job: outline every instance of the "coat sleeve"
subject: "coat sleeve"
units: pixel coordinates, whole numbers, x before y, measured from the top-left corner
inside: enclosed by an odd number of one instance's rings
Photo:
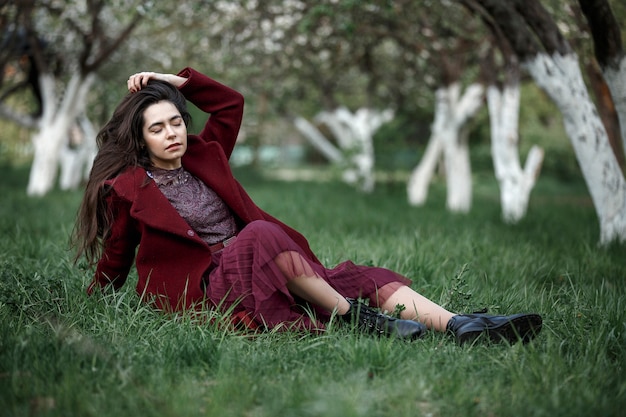
[[[113,217],[111,229],[109,236],[105,239],[103,253],[97,265],[95,274],[93,279],[87,290],[88,294],[92,294],[96,287],[103,288],[111,284],[115,290],[123,286],[127,278],[135,256],[135,250],[139,242],[139,233],[135,224],[135,220],[130,216],[130,209],[131,203],[127,200],[120,198],[112,189],[111,193],[107,199],[107,203],[111,211]]]
[[[188,80],[179,88],[186,98],[201,110],[211,115],[199,135],[205,141],[215,141],[220,144],[229,159],[234,147],[241,124],[243,115],[244,99],[240,93],[210,78],[191,68],[185,68],[177,74]]]

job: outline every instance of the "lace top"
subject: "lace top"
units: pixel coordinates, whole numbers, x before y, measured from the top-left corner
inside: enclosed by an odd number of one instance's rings
[[[154,180],[161,191],[191,228],[209,245],[220,242],[234,235],[237,231],[236,222],[229,208],[215,192],[200,180],[193,176],[182,167],[174,170],[156,169],[147,172]]]

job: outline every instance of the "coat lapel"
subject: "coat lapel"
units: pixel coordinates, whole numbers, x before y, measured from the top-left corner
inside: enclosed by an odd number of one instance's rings
[[[189,147],[183,159],[183,165],[190,173],[198,178],[216,192],[236,215],[247,223],[253,220],[260,219],[260,213],[257,207],[240,185],[234,178],[227,159],[220,145],[214,142],[203,142],[190,135]],[[202,149],[199,147],[207,147]]]
[[[193,230],[188,224],[159,189],[153,180],[147,180],[147,175],[144,169],[139,168],[134,171],[133,180],[134,197],[132,198],[131,215],[149,227],[171,233],[185,238],[194,240],[203,245],[207,244],[194,233],[189,232]]]

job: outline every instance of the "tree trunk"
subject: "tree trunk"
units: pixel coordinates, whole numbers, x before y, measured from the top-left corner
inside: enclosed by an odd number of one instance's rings
[[[456,139],[451,134],[444,137],[444,150],[447,191],[447,198],[446,205],[447,209],[453,212],[466,213],[470,211],[472,202],[472,177],[468,139],[468,131],[467,126],[462,126],[455,132],[450,131],[447,133],[455,133]]]
[[[520,166],[518,129],[520,102],[520,94],[519,77],[505,84],[501,91],[495,84],[488,87],[487,100],[490,118],[491,138],[491,150],[495,174],[500,190],[500,196],[503,220],[507,223],[513,224],[519,222],[526,214],[530,195],[540,171],[544,153],[542,149],[536,146],[532,147],[528,155],[524,169]]]
[[[69,117],[66,116],[62,117],[58,117],[49,125],[43,124],[38,132],[34,134],[32,140],[34,147],[34,156],[30,172],[29,182],[27,188],[27,194],[33,196],[43,196],[53,188],[55,179],[57,175],[59,156],[63,144],[67,139],[67,135],[71,121]]]
[[[428,146],[419,164],[413,171],[407,184],[408,202],[415,206],[424,204],[428,193],[428,187],[434,173],[439,154],[443,152],[447,187],[447,208],[454,212],[467,212],[471,209],[472,195],[471,166],[469,156],[466,127],[468,122],[478,111],[482,103],[483,86],[477,84],[469,85],[462,97],[460,94],[461,86],[456,82],[444,87],[440,87],[436,92],[435,115]]]
[[[622,142],[622,148],[626,154],[626,56],[623,56],[616,65],[603,68],[603,74],[610,91],[616,111],[618,116]]]
[[[523,63],[539,86],[547,92],[563,114],[565,129],[571,141],[598,215],[600,226],[600,244],[607,244],[614,240],[626,241],[626,182],[610,146],[606,132],[584,83],[577,58],[574,54],[549,56],[545,54],[539,54]]]
[[[60,163],[61,169],[59,181],[60,189],[65,190],[76,189],[80,184],[82,180],[88,179],[89,174],[93,161],[97,152],[96,137],[96,131],[90,121],[84,114],[72,129],[72,134],[69,141],[63,148],[60,155]]]
[[[340,150],[331,143],[319,130],[316,126],[309,122],[306,118],[299,116],[294,118],[293,123],[296,128],[309,142],[316,149],[325,157],[333,163],[339,164],[343,162],[343,156]]]
[[[623,135],[620,129],[620,122],[616,104],[613,100],[611,90],[606,80],[608,75],[603,74],[595,58],[585,64],[585,69],[589,82],[590,88],[593,93],[599,114],[607,133],[611,147],[622,170],[626,163],[623,143],[622,139]],[[626,99],[622,101],[626,102]]]
[[[479,84],[472,84],[467,87],[464,94],[460,97],[460,87],[457,82],[451,85],[452,112],[453,128],[452,134],[443,136],[447,187],[447,208],[452,211],[466,213],[471,209],[472,199],[472,177],[468,139],[468,123],[480,110],[483,101],[484,87]],[[455,133],[456,138],[452,140]]]
[[[428,187],[431,181],[435,171],[437,163],[440,159],[443,149],[443,143],[439,131],[435,127],[437,124],[437,114],[435,114],[435,122],[425,152],[416,168],[412,172],[408,181],[407,186],[408,201],[411,206],[420,206],[426,203],[428,192]]]
[[[373,135],[383,124],[393,119],[394,114],[392,110],[380,111],[364,108],[357,110],[354,114],[344,107],[340,107],[332,112],[322,112],[316,116],[316,121],[327,125],[341,147],[348,165],[344,170],[343,175],[344,180],[351,184],[356,184],[359,189],[364,192],[372,192],[375,184],[374,171],[374,163],[375,159],[373,141]]]
[[[38,131],[32,137],[34,156],[27,188],[27,194],[33,196],[40,196],[45,194],[53,188],[57,170],[60,154],[63,144],[67,142],[70,128],[75,121],[79,112],[85,107],[87,93],[94,79],[93,73],[84,77],[78,74],[73,75],[66,90],[61,104],[57,106],[57,97],[55,91],[55,80],[51,74],[41,74],[40,78],[43,100],[43,112]]]
[[[437,163],[443,151],[443,131],[448,123],[449,112],[448,108],[449,102],[447,89],[440,87],[435,94],[435,103],[434,120],[431,129],[431,134],[425,151],[419,163],[413,170],[408,181],[407,186],[408,201],[410,205],[419,206],[425,204],[428,194],[428,189],[436,168]]]
[[[610,4],[607,0],[578,0],[582,11],[587,20],[593,40],[596,59],[599,64],[611,94],[618,117],[621,130],[622,148],[626,153],[626,54],[624,53],[620,27],[611,9]]]

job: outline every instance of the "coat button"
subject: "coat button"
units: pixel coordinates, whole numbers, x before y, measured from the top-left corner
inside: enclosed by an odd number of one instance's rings
[[[195,234],[195,232],[194,231],[190,229],[190,230],[187,231],[188,236],[194,236]]]

